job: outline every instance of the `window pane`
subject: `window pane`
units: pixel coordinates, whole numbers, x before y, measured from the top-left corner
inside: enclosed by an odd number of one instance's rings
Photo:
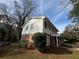
[[[28,26],[26,26],[26,30],[28,30]]]

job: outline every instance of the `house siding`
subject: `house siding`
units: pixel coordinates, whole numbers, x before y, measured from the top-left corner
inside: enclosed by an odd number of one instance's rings
[[[58,31],[51,25],[53,24],[49,24],[51,23],[46,19],[43,19],[43,32],[48,34],[52,36],[56,34],[57,34]],[[46,21],[47,24],[45,24]],[[46,25],[46,29],[45,27]],[[52,32],[52,30],[53,30],[53,31]]]
[[[46,37],[47,44],[45,45],[47,46],[53,46],[57,44],[54,44],[56,40],[56,38],[51,37],[54,35],[55,37],[55,33],[56,35],[58,31],[57,31],[55,27],[52,26],[52,23],[51,25],[47,18],[31,18],[31,20],[25,25],[24,26],[22,32],[22,39],[24,39],[25,37],[26,41],[28,38],[29,44],[30,45],[34,44],[33,43],[32,36],[35,35],[33,34],[38,32],[46,34],[47,39]],[[47,22],[46,26],[48,27],[46,29],[45,27],[45,22]],[[52,32],[52,30],[53,30],[53,31]]]
[[[37,19],[39,20],[35,19],[31,19],[23,28],[22,32],[22,36],[24,34],[30,34],[31,32],[31,34],[39,32],[41,32],[42,34],[43,30],[43,19]],[[28,29],[26,31],[26,28],[28,25]],[[30,27],[33,26],[33,29]]]
[[[56,37],[54,36],[48,35],[50,34],[45,33],[46,37],[46,44],[47,42],[46,46],[55,47],[57,46],[56,39]]]

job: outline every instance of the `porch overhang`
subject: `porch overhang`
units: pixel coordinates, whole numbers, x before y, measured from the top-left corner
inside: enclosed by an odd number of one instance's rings
[[[59,47],[59,38],[57,38],[61,35],[57,34],[55,34],[51,36],[56,38],[56,46]]]
[[[59,37],[61,35],[57,34],[53,34],[52,36],[56,36]]]

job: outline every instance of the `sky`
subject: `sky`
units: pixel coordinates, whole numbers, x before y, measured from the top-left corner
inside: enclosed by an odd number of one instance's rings
[[[63,32],[65,27],[72,22],[68,19],[69,12],[72,8],[72,5],[69,4],[68,6],[67,2],[70,0],[34,0],[32,1],[36,1],[35,2],[38,6],[38,7],[34,13],[34,16],[44,16],[48,17],[48,18],[56,27],[59,31],[59,33],[62,33]],[[0,0],[0,3],[4,3],[8,5],[8,6],[12,4],[10,3],[15,0]],[[20,0],[18,0],[18,1],[19,1]],[[66,7],[66,5],[67,5],[67,6]]]
[[[69,12],[72,8],[72,5],[70,3],[69,5],[67,4],[69,0],[40,0],[40,5],[39,3],[40,8],[38,8],[38,13],[36,14],[40,14],[42,16],[47,16],[49,19],[56,27],[59,31],[59,33],[62,33],[63,32],[65,27],[72,22],[68,19]],[[38,0],[36,0],[36,1],[37,1]]]

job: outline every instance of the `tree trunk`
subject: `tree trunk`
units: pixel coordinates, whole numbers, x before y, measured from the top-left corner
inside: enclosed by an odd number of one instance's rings
[[[23,29],[19,27],[18,32],[18,44],[20,45],[21,36],[22,30]]]
[[[12,29],[13,31],[12,26],[9,26],[9,30],[8,37],[8,42],[11,42],[12,37],[11,33],[12,35]]]

